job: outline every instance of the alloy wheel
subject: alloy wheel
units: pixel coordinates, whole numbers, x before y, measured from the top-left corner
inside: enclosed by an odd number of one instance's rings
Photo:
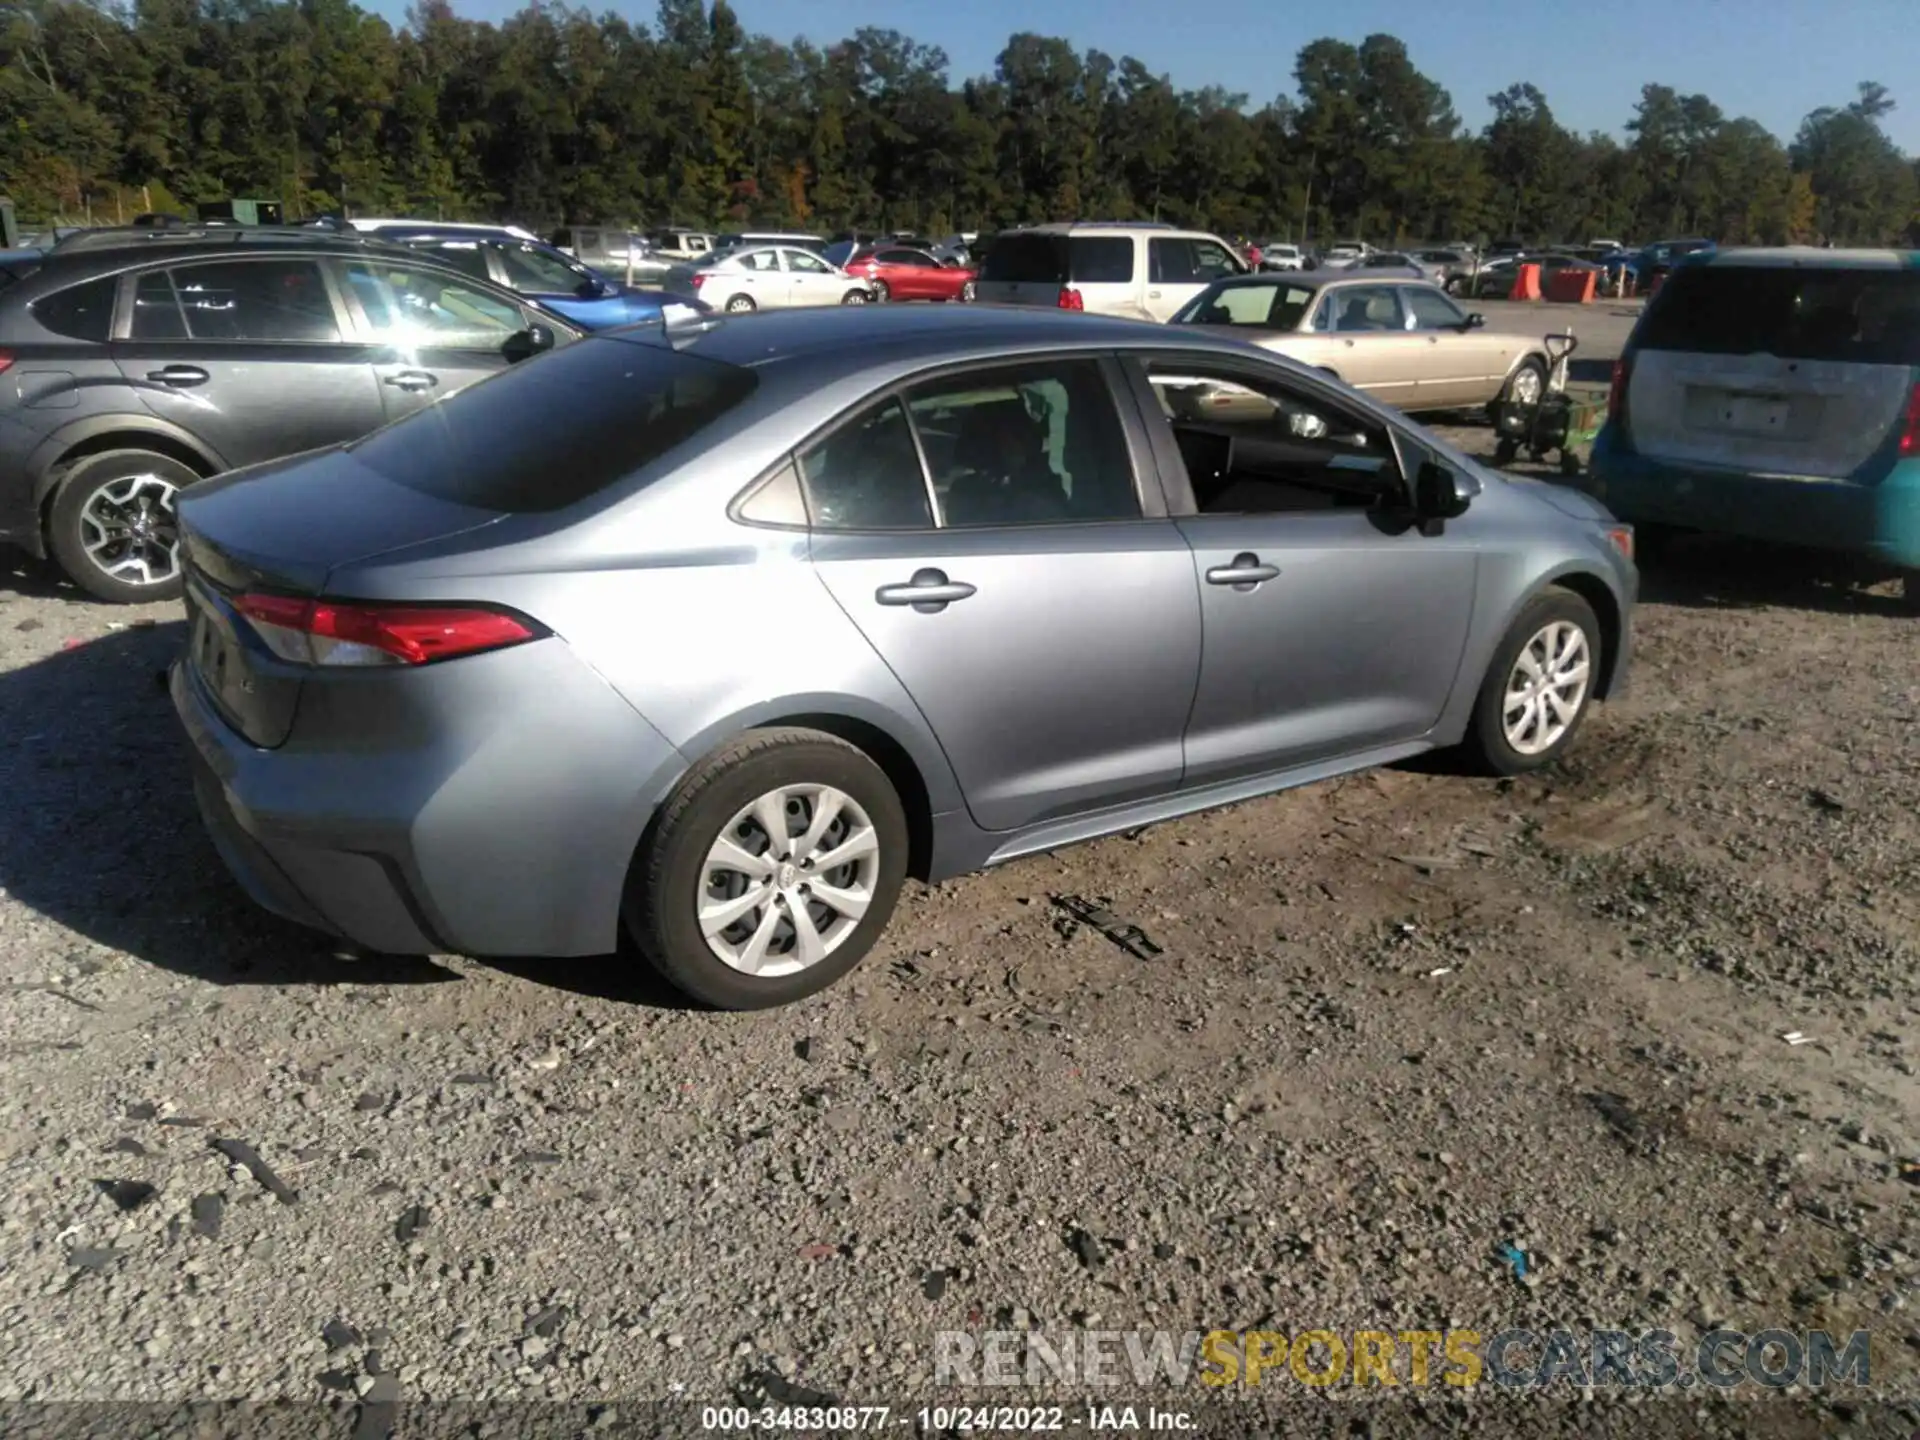
[[[959,293],[960,300],[964,303],[973,303],[976,299],[977,291],[975,282],[970,280],[963,284]]]
[[[711,845],[702,866],[697,905],[698,926],[715,958],[743,974],[772,978],[794,974],[819,963],[845,943],[869,910],[880,871],[879,837],[870,817],[849,794],[828,785],[789,785],[767,792],[736,812]]]
[[[128,585],[161,586],[180,575],[176,506],[177,486],[155,474],[144,472],[107,481],[94,490],[82,508],[80,518],[81,538],[88,560],[105,575]]]
[[[1555,746],[1576,721],[1586,700],[1591,676],[1591,657],[1586,633],[1578,624],[1557,619],[1543,627],[1522,647],[1507,680],[1502,708],[1502,728],[1508,744],[1520,755],[1539,755]]]
[[[1541,398],[1543,386],[1539,372],[1532,366],[1528,364],[1515,373],[1511,382],[1509,399],[1522,405],[1535,405]]]

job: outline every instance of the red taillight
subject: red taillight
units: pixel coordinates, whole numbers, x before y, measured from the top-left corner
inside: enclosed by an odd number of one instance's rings
[[[1607,413],[1609,422],[1618,425],[1623,425],[1627,417],[1628,392],[1631,376],[1631,361],[1624,357],[1615,361],[1612,370]]]
[[[5,352],[0,352],[0,372],[7,370],[14,362],[15,357]]]
[[[1070,286],[1061,288],[1058,299],[1058,308],[1073,311],[1085,311],[1084,300],[1080,292]]]
[[[1909,396],[1898,451],[1901,458],[1920,457],[1920,385],[1916,385]]]
[[[235,608],[246,617],[269,648],[286,660],[321,666],[417,665],[502,648],[536,638],[539,632],[512,614],[477,606],[381,605],[247,593],[235,601]]]
[[[705,273],[695,272],[689,278],[693,289],[697,292],[708,277]]]

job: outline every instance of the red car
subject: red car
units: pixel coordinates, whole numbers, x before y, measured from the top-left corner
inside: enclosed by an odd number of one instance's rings
[[[925,251],[902,247],[861,248],[849,257],[844,267],[849,274],[866,281],[877,300],[973,301],[977,271],[971,267],[945,266]]]

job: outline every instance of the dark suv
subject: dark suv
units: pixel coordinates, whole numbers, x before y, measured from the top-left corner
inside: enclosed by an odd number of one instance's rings
[[[102,600],[129,602],[165,599],[181,589],[173,500],[180,488],[222,471],[351,440],[527,356],[580,337],[580,329],[534,303],[412,251],[380,241],[310,231],[225,228],[86,232],[48,253],[38,268],[0,291],[0,540],[55,558],[72,581]]]

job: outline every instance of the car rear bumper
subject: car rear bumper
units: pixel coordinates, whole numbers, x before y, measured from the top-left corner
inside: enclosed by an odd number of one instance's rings
[[[1772,476],[1667,464],[1634,454],[1603,431],[1594,446],[1586,489],[1624,520],[1639,524],[1658,524],[1758,540],[1858,553],[1901,568],[1920,568],[1920,461],[1901,461],[1878,485],[1831,479]]]
[[[381,679],[419,682],[406,705],[445,719],[425,745],[382,749],[379,741],[404,727],[371,723],[357,736],[349,727],[298,721],[287,745],[270,751],[254,747],[220,718],[188,662],[177,662],[170,672],[171,697],[192,742],[195,798],[222,860],[257,903],[286,918],[386,953],[554,956],[601,954],[615,948],[626,873],[657,792],[683,767],[677,752],[596,675],[554,641]]]

